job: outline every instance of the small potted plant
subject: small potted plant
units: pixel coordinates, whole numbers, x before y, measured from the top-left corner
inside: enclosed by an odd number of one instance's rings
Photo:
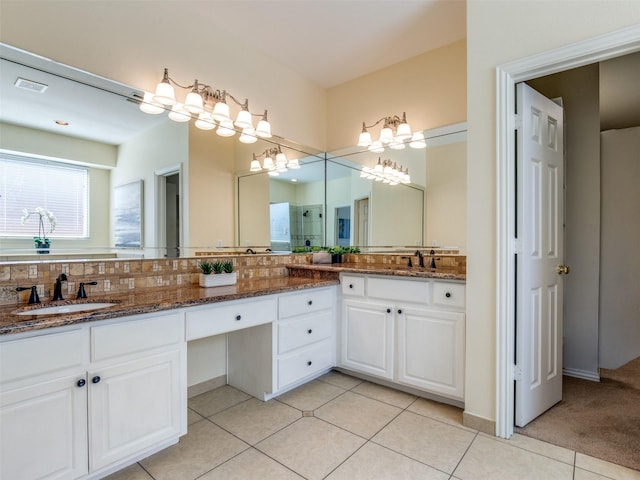
[[[237,274],[234,270],[233,262],[229,260],[223,261],[217,260],[213,262],[205,261],[200,262],[199,285],[203,287],[211,287],[227,285],[234,285],[237,281]]]
[[[343,259],[343,254],[347,253],[346,249],[344,247],[340,246],[334,246],[329,249],[329,253],[331,254],[331,263],[342,263]]]
[[[48,210],[38,206],[35,210],[30,212],[27,208],[23,209],[22,225],[25,225],[30,216],[37,213],[39,220],[38,228],[39,228],[38,236],[33,238],[37,254],[48,254],[50,247],[50,240],[47,236],[47,234],[51,233],[55,230],[56,224],[56,220],[53,214]],[[49,223],[49,227],[48,232],[45,226],[44,221],[45,217]]]

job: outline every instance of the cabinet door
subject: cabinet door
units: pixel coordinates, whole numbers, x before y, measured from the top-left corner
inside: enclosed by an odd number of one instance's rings
[[[397,310],[398,328],[398,381],[449,397],[459,399],[463,399],[464,373],[464,313],[450,312],[413,308],[401,308]]]
[[[49,479],[73,479],[88,474],[87,425],[87,389],[84,371],[81,375],[69,376],[50,381],[0,393],[0,478],[16,480]]]
[[[342,310],[342,347],[341,358],[343,366],[351,369],[389,379],[393,378],[393,314],[389,305],[359,302],[346,299],[343,303]]]
[[[181,402],[180,389],[180,350],[173,350],[165,353],[149,356],[93,371],[88,375],[89,393],[90,463],[93,471],[142,451],[179,434]]]

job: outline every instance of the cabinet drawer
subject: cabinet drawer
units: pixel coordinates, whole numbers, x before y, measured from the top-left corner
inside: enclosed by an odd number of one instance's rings
[[[365,278],[357,276],[343,275],[341,279],[341,286],[343,295],[356,296],[365,296]]]
[[[271,298],[252,302],[244,301],[186,312],[186,337],[187,341],[229,332],[262,324],[274,322],[276,318],[276,298]]]
[[[308,348],[301,352],[282,358],[278,359],[278,388],[281,389],[290,384],[322,370],[331,367],[333,363],[333,350],[331,341],[327,340]]]
[[[282,354],[298,348],[330,337],[332,333],[332,313],[329,309],[299,318],[279,322],[278,331],[278,353]]]
[[[388,299],[396,303],[405,301],[415,303],[428,303],[430,298],[429,292],[431,287],[428,282],[417,280],[402,280],[372,277],[374,278],[368,278],[367,285],[367,292],[368,296],[382,299]]]
[[[182,318],[180,314],[174,313],[166,315],[108,325],[91,327],[91,361],[97,361],[178,343],[183,340],[183,333]]]
[[[330,308],[333,303],[333,295],[331,289],[309,289],[292,294],[284,295],[279,298],[279,318],[284,318]]]
[[[433,305],[460,308],[464,308],[465,304],[465,285],[445,282],[433,282],[433,297],[432,301]]]
[[[0,343],[0,384],[36,375],[47,374],[60,370],[71,368],[82,368],[86,358],[86,343],[82,330],[78,329],[59,333],[49,334]]]

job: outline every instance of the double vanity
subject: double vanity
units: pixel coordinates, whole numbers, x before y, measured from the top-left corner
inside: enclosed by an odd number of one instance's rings
[[[336,368],[357,376],[458,405],[463,405],[464,365],[465,297],[464,274],[451,274],[389,266],[344,264],[336,265],[289,265],[288,275],[240,280],[236,286],[205,289],[193,285],[154,289],[90,300],[114,302],[100,309],[39,315],[16,315],[28,308],[4,307],[0,308],[0,420],[1,478],[100,478],[177,442],[187,431],[187,343],[223,334],[226,338],[226,381],[230,385],[266,401]]]

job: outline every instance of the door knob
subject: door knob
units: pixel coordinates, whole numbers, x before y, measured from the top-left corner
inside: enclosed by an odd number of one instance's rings
[[[570,272],[570,267],[567,265],[558,265],[556,269],[557,273],[560,274],[569,274]]]

